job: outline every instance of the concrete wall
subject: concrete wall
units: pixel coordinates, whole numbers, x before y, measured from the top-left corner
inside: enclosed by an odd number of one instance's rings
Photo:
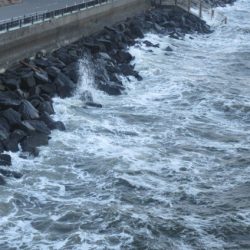
[[[147,9],[150,5],[148,0],[117,0],[115,1],[111,1],[107,4],[96,7],[89,8],[89,9],[62,17],[56,18],[46,22],[37,24],[27,27],[5,33],[0,35],[0,68],[6,68],[21,59],[32,56],[38,51],[43,49],[50,51],[57,48],[77,40],[84,35],[87,36],[103,29],[104,26],[113,24],[135,15]]]

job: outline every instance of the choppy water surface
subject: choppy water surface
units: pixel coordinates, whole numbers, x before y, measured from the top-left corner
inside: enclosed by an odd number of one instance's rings
[[[63,99],[55,99],[57,117],[66,123],[67,132],[53,132],[49,147],[42,147],[40,157],[33,159],[21,159],[14,155],[14,168],[24,173],[24,178],[19,181],[8,178],[8,186],[1,187],[0,212],[0,249],[212,249],[250,249],[250,77],[250,4],[248,0],[239,0],[235,5],[219,10],[229,17],[229,25],[216,27],[213,34],[204,36],[196,35],[191,40],[188,36],[182,41],[150,34],[145,38],[159,44],[161,48],[154,48],[152,53],[145,47],[135,47],[130,50],[135,56],[136,67],[144,78],[143,82],[125,81],[128,91],[121,97],[111,97],[93,89],[91,75],[92,65],[85,59],[81,62],[81,71],[82,77],[77,94],[73,98]],[[103,109],[84,109],[79,96],[84,89],[91,90],[96,100],[104,105]],[[169,45],[173,47],[173,52],[163,51]]]

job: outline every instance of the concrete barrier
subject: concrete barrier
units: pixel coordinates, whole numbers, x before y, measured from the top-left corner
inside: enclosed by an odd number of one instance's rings
[[[104,26],[112,25],[127,18],[138,14],[150,7],[150,1],[146,0],[113,0],[106,4],[90,8],[82,11],[58,18],[54,18],[49,21],[35,24],[31,26],[25,27],[7,32],[0,35],[0,68],[6,68],[23,58],[33,56],[37,51],[44,50],[51,51],[67,44],[74,42],[83,36],[87,36],[102,30]]]

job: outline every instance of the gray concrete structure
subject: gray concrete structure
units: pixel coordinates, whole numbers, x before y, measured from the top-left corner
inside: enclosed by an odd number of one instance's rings
[[[49,51],[78,40],[80,37],[89,35],[99,31],[106,25],[111,25],[125,19],[130,16],[133,16],[145,10],[151,6],[148,0],[117,0],[115,1],[111,1],[106,4],[94,7],[75,13],[61,17],[52,19],[48,21],[36,24],[30,26],[0,34],[0,68],[5,68],[23,58],[33,56],[37,51],[45,49]]]

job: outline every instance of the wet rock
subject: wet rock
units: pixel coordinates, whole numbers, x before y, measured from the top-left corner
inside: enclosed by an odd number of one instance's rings
[[[52,130],[57,129],[61,131],[65,131],[66,130],[65,126],[62,122],[58,121],[54,121],[49,115],[48,113],[44,112],[45,113],[41,114],[40,119],[46,124],[48,128]]]
[[[75,63],[72,63],[67,66],[63,69],[63,73],[69,77],[74,83],[77,83],[79,78],[79,63],[77,62],[73,62]]]
[[[21,114],[23,119],[26,120],[33,119],[37,119],[39,118],[39,114],[37,109],[28,101],[27,100],[23,100],[21,103],[19,108],[18,109],[19,113]]]
[[[60,69],[55,66],[50,66],[52,67],[48,67],[47,66],[46,71],[48,75],[51,80],[55,80],[55,79],[61,71]]]
[[[61,98],[69,97],[72,96],[73,92],[75,89],[75,85],[65,74],[61,73],[60,73],[55,80],[54,83],[56,85],[57,93]]]
[[[118,51],[114,56],[114,57],[118,62],[119,63],[123,64],[127,64],[131,62],[134,58],[129,52],[123,51]]]
[[[6,119],[2,117],[0,117],[0,141],[7,139],[9,135],[10,127]]]
[[[0,92],[0,104],[1,106],[10,107],[19,106],[21,102],[21,98],[14,92],[7,91],[5,92]]]
[[[133,34],[134,38],[143,38],[144,36],[144,34],[140,26],[141,26],[139,22],[134,20],[132,21],[131,21],[129,25],[130,31]]]
[[[85,102],[93,102],[93,97],[90,91],[86,90],[87,91],[84,91],[81,95],[80,99]]]
[[[154,44],[147,40],[143,41],[143,42],[146,46],[147,47],[152,47],[159,48],[159,44]]]
[[[48,101],[44,101],[40,103],[37,108],[38,109],[40,113],[42,113],[46,112],[51,115],[55,113],[52,103]]]
[[[48,76],[47,72],[43,71],[38,72],[37,70],[34,75],[37,84],[42,84],[40,85],[45,84],[46,84],[50,82]]]
[[[99,55],[103,60],[107,61],[111,61],[112,59],[107,53],[101,52],[100,51]]]
[[[21,76],[21,83],[20,85],[22,89],[27,90],[35,86],[36,84],[35,77],[34,79],[34,74],[31,70],[30,72],[26,73]]]
[[[49,83],[47,84],[39,85],[40,91],[39,90],[40,94],[40,95],[45,94],[49,95],[50,96],[54,96],[56,93],[56,88],[55,84]]]
[[[51,64],[49,60],[48,60],[44,57],[39,57],[41,58],[36,58],[33,62],[34,64],[40,68],[44,69],[50,66],[51,66]]]
[[[0,165],[3,166],[11,166],[11,156],[7,154],[0,154]]]
[[[37,147],[41,146],[48,145],[49,138],[48,135],[43,134],[39,133],[35,133],[25,138],[21,143],[22,150],[25,152],[29,152],[29,153],[37,155]]]
[[[90,42],[84,42],[81,44],[90,50],[92,54],[95,54],[101,51],[100,47],[101,46],[96,43]]]
[[[28,123],[31,127],[30,132],[32,133],[34,131],[38,133],[43,134],[49,135],[51,133],[50,130],[44,122],[40,120],[27,120],[22,122],[28,125]]]
[[[68,65],[72,63],[77,61],[78,59],[78,57],[71,55],[65,50],[67,49],[62,48],[60,49],[53,54],[62,62],[66,65]],[[58,67],[58,64],[57,65]]]
[[[6,184],[6,182],[3,176],[1,174],[0,177],[0,185],[2,186]]]
[[[92,107],[101,108],[102,108],[102,105],[98,103],[92,102],[86,102],[85,104],[88,106]]]
[[[21,124],[21,114],[14,110],[15,109],[10,108],[1,112],[2,117],[4,117],[7,121],[9,125],[11,128],[16,127]]]
[[[19,129],[18,129],[14,131],[10,134],[10,135],[8,139],[3,141],[3,144],[7,152],[8,151],[17,152],[19,150],[18,145],[22,139],[26,136],[26,133],[23,131]]]
[[[165,50],[165,51],[172,52],[174,50],[169,46],[167,46]]]
[[[21,83],[20,79],[14,78],[7,78],[5,79],[4,80],[4,85],[8,87],[7,88],[11,90],[15,90],[19,88],[20,86],[20,81]]]
[[[123,90],[126,89],[123,86],[115,84],[116,83],[108,82],[108,83],[100,81],[97,85],[98,89],[99,89],[105,92],[110,95],[121,95]]]
[[[0,168],[0,174],[1,174],[6,177],[13,177],[17,179],[20,179],[22,176],[22,174],[18,172],[9,170],[3,169]]]

